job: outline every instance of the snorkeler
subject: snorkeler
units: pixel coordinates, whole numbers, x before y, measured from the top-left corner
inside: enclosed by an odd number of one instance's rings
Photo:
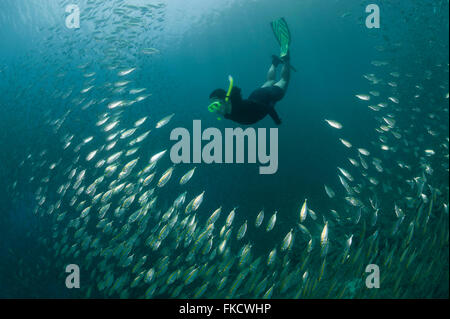
[[[285,19],[281,18],[271,23],[272,28],[281,48],[281,52],[280,57],[272,55],[272,63],[267,75],[267,80],[261,88],[257,89],[251,94],[247,100],[243,100],[241,94],[241,89],[233,85],[233,78],[229,76],[230,83],[228,92],[222,89],[216,89],[210,95],[211,103],[208,107],[208,111],[217,113],[221,115],[225,118],[244,125],[252,124],[256,123],[269,115],[278,126],[282,123],[275,109],[275,104],[283,98],[289,84],[291,68],[295,70],[290,64],[289,46],[290,44],[290,33]],[[283,63],[280,80],[276,82],[276,68]],[[218,117],[219,121],[222,118]]]

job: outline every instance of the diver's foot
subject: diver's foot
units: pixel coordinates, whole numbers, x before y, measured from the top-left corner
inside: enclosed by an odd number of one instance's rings
[[[288,50],[287,54],[286,54],[283,56],[279,58],[282,62],[282,63],[286,63],[287,65],[290,61],[290,53]]]
[[[281,59],[277,56],[276,55],[272,55],[272,65],[275,65],[273,66],[278,67],[278,65],[283,63],[282,59]]]

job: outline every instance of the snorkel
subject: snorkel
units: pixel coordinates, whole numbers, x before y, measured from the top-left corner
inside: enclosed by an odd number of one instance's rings
[[[212,112],[216,112],[216,113],[223,109],[224,105],[224,103],[219,99],[215,99],[208,107],[209,112],[214,113]],[[234,81],[231,75],[230,74],[228,78],[229,80],[229,87],[227,93],[225,97],[225,103],[229,103]],[[216,119],[221,120],[221,116]]]
[[[228,78],[230,83],[229,86],[225,100],[225,102],[228,102],[230,97],[233,86],[233,83],[234,81],[231,75],[230,74]]]

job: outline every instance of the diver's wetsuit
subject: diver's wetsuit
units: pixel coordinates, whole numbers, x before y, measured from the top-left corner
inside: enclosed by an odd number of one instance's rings
[[[232,105],[231,114],[224,115],[225,118],[232,120],[240,124],[244,124],[246,125],[253,124],[261,120],[268,115],[274,120],[277,125],[281,125],[281,121],[274,107],[276,103],[284,97],[284,92],[279,86],[268,86],[270,87],[259,88],[252,93],[247,100],[243,100],[241,94],[240,89],[236,87],[233,88],[230,99]]]

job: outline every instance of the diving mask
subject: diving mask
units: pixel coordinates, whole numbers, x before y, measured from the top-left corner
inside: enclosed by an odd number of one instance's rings
[[[214,99],[213,101],[208,107],[209,112],[214,113],[212,112],[221,113],[225,113],[225,104],[229,102],[230,97],[233,86],[233,79],[231,75],[228,77],[230,84],[224,101],[220,99]]]

